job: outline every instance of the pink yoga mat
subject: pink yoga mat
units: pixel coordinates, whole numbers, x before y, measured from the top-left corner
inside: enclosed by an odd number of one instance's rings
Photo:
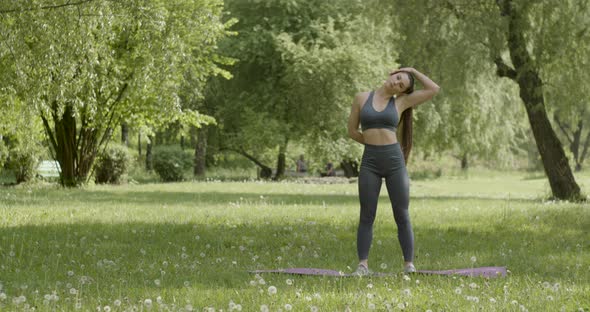
[[[415,274],[440,275],[458,275],[474,277],[478,276],[490,278],[501,277],[505,277],[507,273],[506,267],[481,267],[477,268],[454,269],[448,270],[418,270]],[[250,273],[278,273],[285,274],[308,275],[324,276],[347,277],[354,276],[353,274],[345,273],[344,272],[326,269],[310,268],[286,268],[288,269],[260,270],[250,271]],[[375,272],[370,275],[373,276],[393,276],[398,273],[389,273]]]

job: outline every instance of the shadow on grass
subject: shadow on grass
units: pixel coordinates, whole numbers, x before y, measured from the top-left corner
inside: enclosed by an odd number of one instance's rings
[[[106,203],[151,204],[186,205],[185,206],[236,203],[258,203],[263,202],[276,205],[298,205],[313,204],[342,205],[359,204],[358,194],[299,194],[279,193],[225,192],[188,192],[166,191],[140,191],[118,192],[95,190],[88,191],[84,190],[76,190],[66,193],[55,190],[45,192],[40,195],[28,195],[25,190],[16,190],[20,195],[5,199],[7,204],[13,202],[31,204],[38,204],[42,202],[70,202],[74,200],[89,203],[101,204]],[[472,201],[499,201],[506,200],[506,198],[487,196],[470,196],[411,196],[411,200]],[[510,197],[510,202],[524,202],[533,203],[540,202],[540,199],[522,198],[516,198]],[[382,189],[380,202],[388,200],[386,191]]]

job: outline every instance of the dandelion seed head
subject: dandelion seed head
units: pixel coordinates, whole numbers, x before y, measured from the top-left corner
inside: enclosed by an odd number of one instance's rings
[[[474,256],[471,257],[471,262],[474,263],[477,261],[477,258]]]
[[[121,306],[121,300],[117,299],[114,301],[114,305],[118,307]]]
[[[459,295],[462,293],[462,289],[458,287],[458,288],[455,289],[455,293]]]
[[[269,296],[270,295],[275,295],[277,292],[277,288],[274,286],[270,286],[268,289]]]
[[[293,285],[293,280],[289,279],[287,279],[286,282],[286,284],[290,286]]]
[[[292,305],[287,303],[284,307],[286,311],[291,311],[292,309]]]
[[[269,312],[269,309],[267,305],[261,305],[260,308],[260,312]]]
[[[371,310],[375,310],[376,308],[375,304],[373,303],[369,303],[368,305],[368,309]]]
[[[387,269],[387,264],[383,263],[380,265],[380,268],[384,270]]]

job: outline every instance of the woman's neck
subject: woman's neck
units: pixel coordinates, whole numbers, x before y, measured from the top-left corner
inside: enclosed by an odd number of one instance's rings
[[[382,98],[390,98],[394,96],[396,96],[396,94],[391,92],[391,91],[386,90],[384,86],[381,86],[381,87],[375,90],[375,95],[376,95]]]

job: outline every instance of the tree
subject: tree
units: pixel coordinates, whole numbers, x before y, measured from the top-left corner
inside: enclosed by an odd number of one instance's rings
[[[447,97],[447,91],[456,92],[471,75],[470,72],[477,71],[490,70],[489,64],[494,64],[496,73],[501,77],[508,78],[518,86],[519,96],[525,109],[554,197],[561,199],[580,199],[580,189],[573,176],[564,150],[549,121],[545,104],[546,91],[543,81],[543,75],[549,75],[546,71],[551,63],[560,58],[564,48],[560,43],[567,42],[567,36],[563,37],[556,35],[566,32],[578,33],[587,27],[586,23],[588,12],[587,4],[582,0],[556,1],[517,1],[507,0],[470,2],[421,0],[411,6],[403,6],[398,1],[397,6],[404,9],[394,11],[406,26],[416,23],[430,27],[418,27],[419,36],[413,36],[408,41],[417,46],[422,47],[421,51],[408,56],[422,55],[425,61],[429,55],[431,62],[445,66],[450,63],[463,70],[455,71],[444,70],[444,74],[454,74],[457,83],[450,88],[445,83],[441,84]],[[449,51],[443,48],[450,45],[459,47],[461,53],[446,54],[442,58],[440,51]],[[416,8],[421,6],[423,14],[413,16],[407,12]],[[440,32],[430,32],[434,27],[452,36],[441,36]],[[571,21],[566,24],[554,22],[563,20]]]
[[[12,2],[12,8],[1,11],[0,32],[0,59],[9,60],[16,79],[2,79],[2,85],[29,105],[26,109],[37,113],[41,118],[50,143],[61,166],[61,183],[66,186],[75,186],[86,182],[98,151],[107,144],[114,127],[131,117],[153,124],[176,118],[190,119],[196,125],[206,120],[200,114],[183,111],[178,100],[178,87],[185,72],[191,68],[199,68],[198,73],[206,77],[218,70],[215,60],[220,59],[216,52],[216,42],[226,34],[226,25],[221,22],[222,4],[220,0],[180,1],[134,1],[116,2],[104,0],[96,0],[50,6],[43,5],[41,1]]]
[[[314,142],[323,141],[322,148],[329,149],[345,142],[346,148],[337,148],[342,151],[353,151],[356,155],[360,149],[350,140],[339,140],[346,138],[346,120],[354,93],[374,87],[383,79],[389,69],[395,67],[396,52],[392,43],[396,36],[395,27],[391,27],[392,20],[375,21],[361,14],[364,4],[355,1],[326,2],[317,0],[310,3],[306,1],[227,1],[227,7],[239,20],[234,29],[239,35],[226,41],[224,51],[239,61],[232,71],[234,79],[221,83],[222,94],[214,93],[211,99],[219,109],[215,116],[220,123],[223,144],[260,164],[262,169],[269,168],[270,159],[262,160],[270,150],[277,154],[275,178],[280,179],[285,170],[287,150],[290,142],[305,142],[316,150]],[[336,156],[342,159],[345,152]]]

